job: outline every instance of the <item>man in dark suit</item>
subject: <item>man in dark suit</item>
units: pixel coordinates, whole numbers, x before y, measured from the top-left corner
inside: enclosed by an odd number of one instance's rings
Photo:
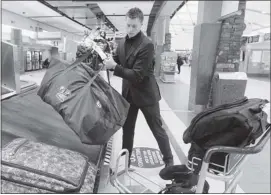
[[[123,78],[122,89],[122,96],[131,104],[126,121],[123,127],[123,148],[127,148],[131,156],[133,147],[134,131],[139,108],[141,110],[157,142],[163,157],[166,166],[173,165],[173,158],[168,137],[165,131],[162,127],[162,123],[160,114],[159,101],[161,98],[160,92],[154,74],[154,65],[153,61],[154,55],[154,44],[140,31],[143,23],[143,12],[138,8],[131,8],[126,15],[126,20],[127,36],[119,42],[117,49],[114,56],[104,61],[105,66],[109,69],[114,69],[114,75]]]

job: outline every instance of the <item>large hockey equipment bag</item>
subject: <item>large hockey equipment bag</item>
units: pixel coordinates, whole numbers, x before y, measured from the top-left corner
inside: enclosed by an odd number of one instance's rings
[[[123,126],[127,116],[129,107],[129,103],[112,87],[99,75],[99,71],[95,71],[89,66],[81,62],[89,56],[87,55],[93,55],[89,52],[83,56],[71,65],[64,64],[63,62],[59,61],[54,65],[50,65],[43,79],[40,87],[38,93],[42,100],[52,106],[62,117],[66,123],[79,137],[82,143],[94,145],[105,144],[115,132]]]

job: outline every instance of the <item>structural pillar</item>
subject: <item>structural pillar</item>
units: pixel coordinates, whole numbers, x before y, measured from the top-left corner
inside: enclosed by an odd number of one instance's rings
[[[208,102],[211,80],[213,72],[213,68],[215,63],[215,59],[217,51],[217,46],[219,39],[220,34],[221,24],[217,22],[221,15],[222,2],[218,1],[199,1],[198,8],[198,22],[194,29],[193,47],[192,54],[191,77],[190,82],[189,103],[188,108],[196,113],[200,112],[204,109]]]
[[[197,20],[197,24],[208,23],[218,22],[217,21],[221,15],[222,5],[222,1],[198,1],[198,11]]]
[[[199,1],[198,10],[198,23],[194,30],[194,36],[192,57],[191,76],[189,100],[189,110],[192,110],[196,112],[200,112],[205,109],[210,99],[210,92],[213,75],[217,71],[230,72],[239,70],[239,58],[241,43],[241,38],[244,28],[245,30],[244,17],[244,11],[246,3],[245,1],[239,1],[237,4],[225,1]],[[231,11],[228,15],[221,17],[221,13],[227,9]],[[239,7],[234,7],[236,5]]]
[[[152,35],[154,38],[153,42],[155,47],[155,59],[156,63],[155,68],[155,75],[156,77],[160,76],[161,62],[161,55],[166,49],[166,51],[170,50],[170,48],[168,49],[169,45],[170,47],[170,42],[169,44],[167,39],[167,41],[166,48],[165,46],[165,42],[166,34],[169,33],[170,16],[159,16],[159,18],[157,19],[155,27],[152,32]]]
[[[170,16],[166,17],[164,21],[165,25],[165,38],[164,47],[164,51],[170,51],[171,49],[171,33],[169,32],[170,22],[170,17],[168,17]]]
[[[214,70],[217,74],[213,79],[211,89],[211,94],[209,98],[208,107],[212,107],[220,105],[224,103],[228,103],[243,98],[245,93],[246,85],[247,82],[245,73],[240,73],[236,74],[224,73],[225,72],[238,72],[240,65],[240,56],[242,37],[243,32],[246,27],[244,20],[245,15],[246,1],[240,1],[236,4],[238,7],[238,11],[232,15],[228,15],[221,20],[222,26],[216,57],[217,61],[215,65]],[[232,78],[225,78],[218,83],[219,75],[235,75],[234,79]]]
[[[12,28],[11,31],[11,43],[17,46],[18,56],[18,61],[19,69],[21,74],[25,72],[24,54],[23,49],[23,43],[22,30],[20,29],[16,29]]]

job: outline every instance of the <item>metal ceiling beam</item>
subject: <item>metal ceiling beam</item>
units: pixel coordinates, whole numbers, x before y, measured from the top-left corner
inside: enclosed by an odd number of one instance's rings
[[[81,17],[77,16],[79,17],[73,17],[71,18],[78,19],[87,19],[85,20],[90,19],[96,19],[96,17]]]
[[[118,16],[121,17],[119,16],[124,17],[127,15],[123,14],[114,14],[110,15],[105,15],[110,17],[114,16]],[[149,16],[151,15],[145,14],[142,16]]]
[[[252,9],[248,9],[248,8],[244,10],[249,11],[257,13],[264,15],[269,15],[270,17],[270,13],[265,12],[257,10]]]
[[[160,1],[156,0],[153,4],[149,17],[147,28],[147,36],[151,36],[151,32],[153,25],[155,21],[156,16],[159,11],[161,7],[165,1]]]
[[[90,3],[92,4],[87,4],[87,6],[90,10],[97,18],[102,18],[103,16],[104,20],[104,23],[110,30],[112,27],[113,31],[118,32],[118,30],[107,17],[103,12],[97,3]]]
[[[85,6],[55,6],[59,9],[87,9],[87,7]]]
[[[179,10],[188,2],[188,0],[184,0],[180,5],[180,6],[177,7],[177,8],[170,17],[171,20]]]
[[[92,29],[81,23],[76,20],[74,20],[74,19],[70,17],[66,14],[59,10],[55,7],[48,3],[47,1],[43,0],[36,0],[39,2],[51,9],[55,11],[61,15],[80,25],[90,30],[92,30]]]
[[[151,31],[154,23],[157,16],[156,16],[157,14],[160,10],[165,1],[158,1],[158,0],[154,2],[153,7],[151,11],[151,13],[149,17],[149,19],[147,31],[147,35],[150,36],[151,36]],[[171,20],[177,12],[188,2],[188,0],[184,0],[175,10],[170,17]]]
[[[30,18],[62,18],[65,16],[29,16],[31,17],[27,17]],[[80,16],[76,16],[74,17],[70,17],[73,19],[87,19],[85,20],[90,19],[94,19],[98,17],[86,17]]]
[[[31,17],[27,17],[32,19],[41,18],[56,18],[65,17],[63,16],[29,16]]]
[[[30,16],[32,17],[27,17],[32,19],[43,18],[54,18],[65,17],[63,16]],[[70,17],[73,19],[87,19],[85,20],[90,19],[96,19],[96,17],[81,17],[77,16],[79,17]]]

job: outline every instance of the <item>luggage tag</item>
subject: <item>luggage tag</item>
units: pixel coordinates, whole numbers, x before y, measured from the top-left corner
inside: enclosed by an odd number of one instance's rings
[[[103,52],[105,51],[101,51],[103,50],[94,42],[92,46],[92,49],[98,53],[102,60],[103,62],[107,57],[107,55]]]

